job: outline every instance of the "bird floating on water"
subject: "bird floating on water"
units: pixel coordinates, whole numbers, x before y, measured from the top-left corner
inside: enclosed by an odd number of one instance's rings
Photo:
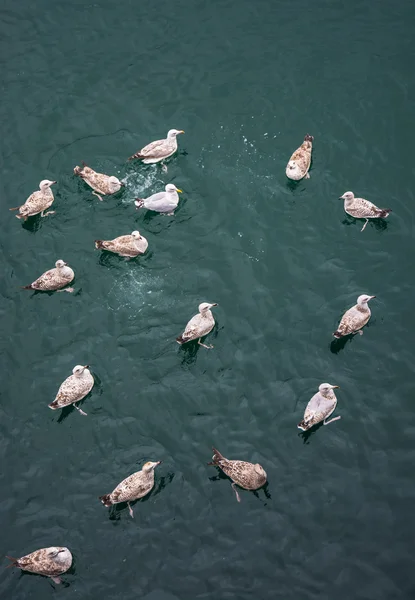
[[[72,553],[65,547],[49,547],[37,550],[18,559],[7,556],[13,563],[8,566],[15,566],[25,571],[49,577],[57,584],[61,583],[60,575],[66,572],[72,565]]]
[[[232,481],[232,487],[236,495],[237,501],[240,502],[240,497],[235,485],[235,484],[244,489],[251,490],[256,490],[262,487],[267,482],[267,474],[261,465],[239,460],[228,460],[215,448],[213,448],[212,462],[207,464],[210,465],[219,467]]]
[[[95,248],[100,249],[115,253],[123,257],[130,258],[136,257],[145,253],[148,247],[148,243],[147,239],[140,235],[139,231],[134,231],[129,235],[124,235],[108,241],[98,240],[95,241]]]
[[[304,141],[300,147],[293,153],[286,167],[286,175],[290,180],[299,181],[305,177],[306,179],[310,178],[309,171],[311,161],[312,145],[314,140],[313,136],[307,134],[304,139]]]
[[[339,199],[344,199],[344,209],[346,213],[355,218],[364,219],[366,220],[361,230],[362,233],[368,224],[369,219],[378,218],[387,218],[392,210],[390,209],[381,209],[371,202],[362,198],[356,198],[353,192],[349,191],[343,194]]]
[[[55,264],[55,268],[49,270],[44,273],[31,284],[23,287],[23,289],[30,289],[38,291],[60,291],[73,292],[74,290],[72,287],[64,289],[74,278],[74,271],[62,260],[57,260]]]
[[[42,217],[55,213],[55,211],[49,211],[44,215],[44,211],[51,206],[54,201],[54,196],[51,187],[57,181],[42,180],[39,185],[40,190],[34,192],[29,196],[24,204],[19,207],[10,208],[11,211],[17,210],[20,212],[16,216],[16,218],[26,221],[28,217],[36,215],[40,213]]]
[[[115,504],[126,502],[128,505],[130,516],[134,518],[133,510],[131,507],[130,502],[137,500],[145,496],[151,491],[154,486],[154,470],[162,461],[153,462],[149,461],[144,464],[141,471],[136,472],[131,475],[118,484],[116,488],[111,493],[99,497],[104,506],[109,507]]]
[[[298,424],[298,428],[305,432],[315,425],[323,421],[324,426],[338,420],[342,417],[338,416],[327,421],[327,419],[335,410],[337,403],[337,399],[333,389],[339,388],[339,386],[326,383],[322,383],[319,387],[319,391],[310,399],[305,410],[303,420]]]
[[[147,198],[142,199],[138,197],[135,201],[135,205],[137,209],[144,207],[149,210],[169,215],[173,215],[174,211],[177,207],[179,202],[179,197],[178,193],[182,193],[182,190],[178,188],[173,184],[170,183],[165,186],[165,192],[161,192],[154,194]]]
[[[177,135],[185,133],[183,130],[172,129],[168,131],[167,139],[157,140],[152,142],[130,157],[129,160],[136,159],[140,159],[145,164],[150,164],[157,163],[173,155],[177,150],[178,146],[177,139]]]
[[[102,195],[110,195],[119,191],[124,184],[116,177],[96,172],[83,162],[83,167],[76,166],[74,169],[74,174],[79,176],[95,191],[91,192],[102,201]]]
[[[215,322],[213,315],[210,309],[215,306],[217,306],[217,303],[210,303],[204,302],[199,305],[199,314],[196,315],[188,322],[184,331],[176,340],[180,345],[193,340],[198,340],[198,344],[208,349],[214,348],[212,345],[206,345],[201,342],[201,338],[207,335],[213,329]]]
[[[345,336],[358,333],[363,336],[362,328],[368,323],[371,316],[371,311],[368,305],[368,302],[376,297],[363,294],[357,298],[357,304],[352,307],[344,313],[337,330],[333,333],[334,337],[338,339]]]
[[[72,375],[65,379],[61,385],[54,401],[47,406],[53,410],[60,409],[72,404],[82,415],[86,416],[87,414],[78,407],[75,403],[81,400],[88,395],[94,385],[94,379],[89,369],[89,365],[84,366],[78,365],[73,368]]]

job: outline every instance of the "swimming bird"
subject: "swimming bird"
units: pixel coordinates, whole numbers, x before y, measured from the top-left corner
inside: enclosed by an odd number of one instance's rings
[[[172,129],[168,131],[167,139],[157,140],[152,142],[130,157],[129,160],[136,159],[134,158],[141,159],[144,164],[151,164],[159,162],[167,158],[176,152],[178,147],[177,138],[176,140],[178,134],[184,134],[183,130]]]
[[[78,365],[73,368],[72,372],[73,374],[63,381],[53,402],[48,405],[52,410],[54,410],[62,408],[72,404],[82,415],[86,416],[87,414],[78,407],[75,403],[83,399],[90,392],[94,385],[94,379],[89,369],[89,365],[84,366]]]
[[[187,342],[198,339],[198,344],[208,349],[214,348],[212,345],[206,345],[201,342],[201,338],[205,336],[213,329],[215,322],[213,315],[210,309],[215,306],[217,306],[217,303],[209,303],[205,302],[200,304],[198,308],[199,314],[196,315],[188,322],[184,331],[180,336],[175,339],[181,345]]]
[[[286,175],[290,180],[298,181],[305,177],[306,179],[310,178],[309,172],[311,161],[312,145],[314,140],[313,136],[307,134],[302,145],[293,153],[286,167]]]
[[[39,185],[40,190],[32,193],[27,199],[23,205],[14,208],[10,208],[10,211],[19,210],[19,214],[16,215],[16,218],[26,221],[28,217],[36,215],[40,213],[42,217],[55,213],[55,211],[49,211],[44,215],[44,211],[51,206],[54,201],[54,196],[51,187],[57,181],[42,180]]]
[[[151,491],[154,486],[154,470],[162,461],[153,462],[149,461],[144,464],[141,471],[136,472],[131,475],[118,484],[116,488],[109,494],[99,497],[104,506],[109,507],[115,504],[126,502],[128,505],[130,516],[134,518],[133,510],[129,503],[145,496]]]
[[[24,286],[23,289],[29,289],[41,291],[61,291],[72,292],[74,291],[73,287],[62,289],[74,279],[74,271],[62,260],[57,260],[55,264],[56,268],[48,270],[28,286]]]
[[[18,559],[7,556],[12,562],[9,566],[14,566],[26,571],[49,577],[57,584],[61,583],[60,575],[66,572],[72,565],[72,553],[65,547],[49,547],[37,550]]]
[[[178,192],[182,194],[182,190],[178,188],[173,184],[170,183],[165,186],[165,192],[159,192],[145,199],[137,198],[135,201],[135,205],[137,209],[144,207],[149,210],[169,215],[173,215],[174,211],[177,207],[179,202],[179,197]]]
[[[256,490],[262,487],[267,482],[267,474],[261,465],[239,460],[227,460],[216,448],[212,448],[214,453],[212,457],[212,462],[207,464],[210,465],[219,467],[232,481],[232,487],[236,495],[237,501],[240,502],[240,497],[235,485],[235,484],[244,489],[251,490]]]
[[[381,209],[371,202],[362,198],[356,198],[353,192],[349,191],[343,194],[339,199],[344,199],[344,209],[346,213],[356,218],[365,219],[365,222],[361,230],[361,233],[366,228],[369,219],[378,218],[385,218],[389,216],[391,209]]]
[[[102,201],[101,195],[110,195],[119,191],[124,184],[116,177],[96,172],[84,163],[82,163],[83,167],[76,166],[74,169],[74,174],[79,176],[95,191],[91,192],[98,197]]]
[[[355,305],[345,312],[336,331],[333,335],[338,339],[345,336],[358,333],[363,336],[363,331],[361,330],[368,322],[371,316],[371,311],[368,305],[368,302],[377,296],[361,295],[357,299],[357,304]]]
[[[123,257],[131,258],[145,253],[148,247],[148,243],[147,239],[140,235],[139,231],[134,231],[129,235],[124,235],[108,241],[98,240],[95,241],[95,248],[100,249],[115,253]]]
[[[305,410],[303,420],[298,424],[298,428],[305,432],[315,425],[323,421],[324,426],[333,422],[339,420],[342,416],[338,416],[327,421],[327,419],[335,410],[337,403],[337,399],[333,389],[339,388],[339,386],[326,383],[322,383],[319,387],[319,391],[310,399]]]

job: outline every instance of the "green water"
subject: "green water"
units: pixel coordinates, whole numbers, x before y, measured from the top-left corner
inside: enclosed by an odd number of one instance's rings
[[[74,565],[62,585],[12,569],[0,568],[1,598],[44,600],[54,597],[87,600],[274,600],[388,600],[413,598],[414,460],[413,237],[414,6],[409,2],[225,0],[216,3],[199,0],[34,2],[4,0],[2,7],[2,154],[1,171],[3,276],[0,286],[3,373],[0,423],[2,555],[20,556],[43,546],[66,545],[74,554]],[[148,460],[161,460],[152,494],[136,504],[134,521],[123,504],[111,513],[97,499]],[[269,483],[258,495],[242,491],[239,505],[228,481],[208,465],[213,444],[226,456],[262,463]],[[97,384],[82,406],[87,418],[70,409],[54,413],[46,407],[75,364],[90,364]],[[304,436],[296,428],[308,401],[323,380],[340,386],[337,412],[343,419]],[[217,302],[217,326],[208,339],[215,348],[179,347],[174,340],[202,301]],[[332,345],[332,335],[342,314],[361,293],[375,294],[370,325],[347,344]],[[183,129],[178,154],[168,162],[168,172],[125,159],[172,128]],[[55,215],[22,224],[8,208],[20,205],[44,178],[55,180]],[[20,290],[61,258],[74,268],[76,294],[35,294]],[[387,220],[360,231],[362,223],[346,218],[339,196],[348,189],[394,211]],[[94,249],[94,239],[110,239],[137,229],[149,240],[147,256],[130,262]],[[97,170],[124,178],[124,192],[101,203],[72,171],[83,160]],[[174,218],[135,210],[133,198],[157,192],[171,181],[184,191]],[[311,178],[292,186],[285,176],[286,163],[307,132],[315,137]]]

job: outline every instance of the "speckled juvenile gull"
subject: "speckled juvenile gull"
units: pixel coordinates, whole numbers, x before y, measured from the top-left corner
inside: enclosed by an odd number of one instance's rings
[[[365,219],[365,222],[361,230],[362,231],[366,228],[369,219],[378,218],[386,218],[393,211],[390,209],[381,209],[371,202],[362,198],[356,198],[353,192],[349,191],[343,194],[339,199],[344,199],[344,208],[345,212],[355,218]]]
[[[110,195],[119,191],[124,184],[116,177],[96,172],[84,163],[83,162],[83,167],[76,166],[74,169],[74,174],[79,176],[95,191],[91,192],[98,197],[102,201],[101,195]]]
[[[135,205],[137,209],[144,207],[149,210],[170,215],[174,215],[174,211],[177,207],[179,202],[179,197],[178,192],[182,194],[182,190],[178,188],[173,184],[170,183],[165,186],[165,192],[159,192],[145,199],[137,198],[135,201]]]
[[[290,180],[298,181],[305,177],[306,179],[310,178],[309,172],[311,161],[312,145],[314,140],[313,136],[307,134],[302,145],[293,153],[286,167],[286,175]]]
[[[335,338],[340,338],[352,334],[359,333],[361,336],[363,333],[362,328],[366,325],[369,320],[371,315],[371,311],[368,305],[368,302],[377,296],[361,295],[357,298],[357,304],[345,312],[341,320],[337,330],[333,334]]]
[[[108,241],[100,240],[95,240],[95,247],[98,249],[102,249],[119,255],[123,257],[131,258],[145,253],[148,247],[148,243],[147,239],[140,235],[139,231],[134,231],[129,235],[124,235]]]
[[[144,164],[150,164],[159,162],[167,158],[176,152],[178,147],[177,139],[177,135],[185,132],[181,130],[172,129],[168,131],[167,139],[157,140],[152,142],[130,157],[129,160],[137,158],[137,159],[141,159]]]
[[[7,557],[13,562],[10,566],[14,566],[26,571],[49,577],[57,584],[61,583],[60,575],[66,572],[72,565],[72,553],[65,547],[50,547],[37,550],[20,558]]]
[[[62,260],[58,260],[55,264],[56,268],[49,270],[44,273],[31,284],[22,288],[25,289],[29,289],[41,291],[59,291],[74,292],[73,288],[62,289],[74,279],[74,271]]]
[[[319,387],[319,391],[310,399],[305,410],[303,420],[298,424],[298,428],[304,431],[306,431],[323,420],[323,425],[328,425],[330,423],[340,419],[342,417],[338,416],[328,421],[326,420],[335,410],[337,403],[337,399],[333,389],[337,388],[340,386],[323,383]]]
[[[83,399],[90,392],[94,385],[94,379],[87,365],[85,366],[78,365],[73,368],[72,375],[67,378],[61,385],[54,401],[47,406],[53,410],[62,408],[72,404],[82,415],[86,416],[86,413],[81,410],[75,403]]]
[[[125,479],[110,493],[99,497],[104,506],[109,507],[115,504],[125,502],[128,504],[129,511],[132,518],[134,517],[132,507],[129,503],[145,496],[151,491],[154,486],[154,470],[162,461],[153,462],[149,461],[144,464],[142,470],[134,473]]]
[[[215,306],[217,306],[217,303],[210,303],[204,302],[199,305],[199,314],[196,315],[188,322],[184,331],[176,340],[180,345],[190,341],[198,339],[198,344],[209,349],[214,347],[211,345],[207,346],[201,342],[201,338],[205,336],[213,329],[215,322],[213,315],[210,309]]]
[[[251,490],[256,490],[262,487],[267,482],[267,474],[261,465],[238,460],[227,460],[217,449],[213,448],[212,462],[207,464],[219,467],[232,481],[232,488],[234,489],[238,502],[240,502],[240,497],[235,485],[236,484],[244,489]]]
[[[34,192],[29,196],[24,204],[19,207],[8,209],[12,211],[19,210],[19,214],[15,215],[19,219],[27,220],[28,217],[36,215],[40,213],[42,218],[50,214],[54,214],[55,211],[49,211],[44,215],[44,211],[51,206],[54,201],[54,196],[50,186],[57,183],[56,181],[42,180],[39,185],[40,190]]]

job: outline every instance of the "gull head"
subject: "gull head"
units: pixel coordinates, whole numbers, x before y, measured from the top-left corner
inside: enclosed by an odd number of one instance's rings
[[[75,376],[79,377],[82,376],[86,369],[87,371],[89,366],[90,365],[80,366],[82,365],[77,365],[73,368],[72,372]]]
[[[148,461],[143,465],[142,469],[145,473],[149,473],[153,471],[162,461],[152,462],[153,461]]]
[[[66,267],[64,266],[68,266],[67,263],[60,259],[56,261],[55,266],[56,268],[60,269]]]
[[[292,160],[288,162],[286,169],[286,176],[290,179],[295,180],[299,180],[303,178],[304,174],[301,170],[299,166],[296,162]]]
[[[199,305],[198,309],[201,314],[203,314],[205,313],[213,307],[217,306],[217,303],[210,303],[204,302]]]
[[[108,180],[110,191],[111,189],[111,193],[115,193],[115,192],[119,191],[122,186],[122,184],[118,178],[114,176],[110,176]]]
[[[133,231],[132,234],[131,234],[134,239],[138,241],[139,240],[141,239],[141,235],[140,235],[139,231]]]
[[[364,295],[360,295],[357,299],[357,304],[360,305],[366,305],[370,300],[375,298],[376,296],[373,295],[373,296],[362,294]]]
[[[342,200],[350,201],[354,199],[354,193],[350,191],[348,191],[344,193],[339,199],[344,199]]]
[[[172,129],[168,131],[167,137],[171,139],[172,138],[177,138],[175,137],[179,134],[183,134],[186,133],[182,130]]]
[[[320,394],[324,396],[328,395],[333,389],[339,388],[340,387],[336,385],[332,385],[328,383],[322,383],[321,385],[320,383],[319,390]]]
[[[39,189],[42,191],[45,191],[51,187],[52,185],[57,183],[56,181],[46,180],[42,180],[39,185]]]
[[[168,193],[172,193],[177,192],[182,193],[182,190],[178,188],[173,184],[170,183],[165,186],[165,191]]]
[[[266,479],[267,479],[267,474],[266,472],[260,464],[257,463],[254,465],[254,469],[257,474]]]

